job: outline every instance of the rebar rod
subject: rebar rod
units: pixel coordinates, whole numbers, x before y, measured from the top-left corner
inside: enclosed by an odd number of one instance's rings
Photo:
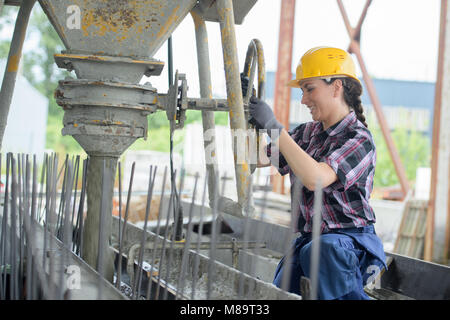
[[[32,220],[36,220],[37,218],[37,176],[38,168],[37,164],[36,155],[33,155],[33,168],[32,187],[31,210],[30,215]]]
[[[72,241],[73,224],[71,221],[71,216],[70,209],[72,206],[72,196],[73,184],[75,172],[75,169],[71,160],[67,165],[67,169],[68,173],[67,178],[65,203],[63,233],[62,232],[63,246],[62,255],[63,269],[69,259],[69,253],[71,250],[70,248]],[[63,299],[63,288],[64,270],[60,270],[60,298]],[[74,197],[74,203],[76,200]]]
[[[152,252],[150,271],[149,281],[146,294],[147,300],[150,299],[150,296],[153,283],[152,279],[153,277],[153,271],[155,263],[156,253],[156,248],[157,248],[160,236],[159,234],[160,232],[160,227],[162,212],[162,207],[165,191],[165,187],[167,175],[167,166],[165,166],[165,170],[164,171],[162,188],[160,202],[158,213],[156,232],[154,239],[154,248]],[[160,274],[160,269],[158,269],[158,274]]]
[[[64,213],[65,205],[64,207],[65,200],[66,194],[65,196],[68,171],[67,168],[69,155],[67,153],[63,167],[60,169],[64,171],[62,186],[60,197],[58,213],[57,224],[57,236],[61,241],[62,237],[61,232],[62,232],[61,227]]]
[[[199,266],[200,260],[199,256],[200,252],[200,244],[202,236],[203,230],[203,222],[205,202],[206,193],[208,180],[206,179],[205,178],[203,189],[202,198],[199,216],[198,232],[197,233],[196,253],[194,260],[193,273],[191,288],[191,299],[194,299],[196,290],[196,285]]]
[[[149,178],[147,198],[144,226],[141,241],[139,254],[138,265],[138,274],[134,281],[133,290],[133,296],[137,299],[139,298],[140,294],[141,281],[143,260],[145,243],[146,243],[147,229],[148,219],[151,206],[151,202],[153,194],[153,190],[157,171],[157,167],[150,166]]]
[[[248,256],[246,255],[245,254],[242,260],[242,268],[241,272],[239,276],[238,295],[238,299],[243,299],[244,293],[244,274],[249,272],[248,269]],[[245,251],[248,249],[246,244],[248,243],[250,234],[250,213],[248,210],[245,214],[243,230],[243,237],[244,245],[243,250]]]
[[[167,260],[166,275],[166,283],[170,282],[169,281],[169,277],[172,263],[173,255],[173,250],[174,250],[173,246],[176,241],[185,241],[182,238],[182,228],[183,224],[182,215],[183,214],[181,200],[176,189],[176,185],[174,184],[171,186],[173,187],[172,192],[174,192],[176,199],[174,199],[174,206],[176,206],[175,214],[171,237],[169,247],[169,256]],[[180,189],[179,194],[181,195],[183,191],[184,183],[184,179],[185,177],[183,168],[180,171]],[[163,300],[167,300],[168,291],[168,287],[167,285],[164,287]],[[174,183],[177,180],[173,179]]]
[[[18,221],[16,221],[17,226],[18,238],[18,250],[17,273],[16,275],[17,279],[17,284],[16,299],[20,299],[19,297],[19,293],[22,292],[21,281],[18,280],[23,278],[23,243],[23,234],[22,229],[23,225],[22,223],[24,203],[23,204],[24,196],[24,192],[22,187],[24,174],[23,173],[23,163],[24,161],[23,154],[17,154],[17,194],[16,194],[18,205]]]
[[[158,278],[158,283],[155,296],[156,299],[159,300],[159,293],[161,285],[161,276],[162,265],[165,255],[165,248],[167,244],[167,240],[168,234],[170,215],[172,211],[174,193],[172,191],[172,185],[171,187],[171,191],[169,199],[169,203],[166,218],[166,222],[163,239],[162,244],[161,257],[159,261],[158,269],[159,273]],[[175,169],[174,175],[176,178],[176,171]]]
[[[187,230],[185,246],[183,250],[181,265],[181,270],[177,285],[177,294],[175,298],[177,299],[181,296],[183,296],[184,290],[185,277],[188,253],[190,248],[192,233],[193,226],[192,225],[192,221],[193,209],[195,201],[198,181],[199,177],[199,173],[196,173],[195,178],[194,184],[193,193],[190,206],[189,211],[188,223]]]
[[[264,188],[262,205],[260,209],[261,214],[259,219],[260,223],[257,224],[256,233],[255,231],[256,236],[255,239],[256,243],[263,243],[263,236],[265,232],[266,227],[265,218],[266,213],[265,212],[267,204],[268,190],[267,188]],[[250,276],[255,277],[256,271],[256,265],[259,261],[253,258],[254,262],[250,266],[251,270],[249,274]],[[256,246],[253,253],[257,258],[260,254],[260,246]],[[254,299],[253,294],[254,290],[251,288],[249,288],[249,293],[247,299],[251,300]],[[265,186],[266,187],[270,184],[270,178],[271,177],[267,176]],[[246,252],[245,256],[249,255]]]
[[[82,256],[83,239],[83,228],[84,222],[83,224],[84,219],[83,217],[85,200],[86,190],[87,173],[87,169],[89,158],[88,158],[83,161],[82,187],[81,191],[79,204],[77,217],[76,228],[76,235],[75,239],[77,245],[76,254],[80,256]]]
[[[289,285],[291,281],[292,273],[291,266],[294,252],[295,248],[295,240],[293,243],[290,238],[297,228],[296,224],[298,223],[299,209],[299,201],[301,201],[301,190],[303,186],[300,180],[294,175],[291,190],[291,207],[290,230],[289,234],[285,235],[284,248],[288,248],[282,262],[283,263],[282,270],[281,289],[289,292]]]
[[[49,201],[49,205],[47,205],[49,208],[47,218],[47,225],[49,229],[48,232],[47,239],[49,242],[49,246],[48,251],[49,252],[45,251],[44,258],[48,252],[49,258],[49,296],[53,299],[57,298],[57,293],[55,285],[53,281],[53,277],[55,276],[55,271],[54,242],[51,238],[56,237],[56,217],[57,219],[56,212],[57,188],[58,176],[58,158],[56,154],[53,154],[52,164],[51,165]]]
[[[215,281],[215,268],[216,250],[217,234],[220,233],[220,228],[218,229],[217,223],[218,219],[218,200],[221,192],[223,193],[225,187],[226,179],[223,179],[223,184],[220,190],[218,184],[215,188],[216,194],[214,198],[214,205],[212,209],[212,219],[211,240],[210,255],[209,259],[208,268],[207,294],[206,298],[207,300],[211,299],[212,285]],[[218,177],[215,181],[219,181]]]
[[[118,207],[118,217],[119,215],[118,224],[118,242],[120,245],[122,237],[121,231],[122,209],[122,176],[121,178],[122,172],[121,163],[119,160],[118,165]],[[120,289],[121,275],[120,275],[117,270],[116,281],[116,286],[119,290]],[[119,257],[120,261],[122,258],[120,255]]]
[[[16,241],[17,237],[17,187],[16,164],[13,156],[11,159],[11,207],[10,211],[11,219],[11,225],[10,240],[11,244],[10,251],[11,270],[10,277],[10,300],[18,300],[18,290],[17,259],[16,255],[17,245]]]
[[[43,190],[44,186],[44,179],[47,173],[46,174],[46,170],[48,167],[48,158],[49,158],[47,153],[45,153],[41,173],[41,177],[40,190],[39,194],[40,198],[39,204],[37,212],[38,216],[36,218],[40,224],[40,222],[42,222],[43,211],[41,211],[42,209]]]
[[[32,253],[32,246],[34,242],[33,236],[35,232],[34,228],[37,220],[37,213],[36,209],[37,195],[37,180],[38,167],[37,162],[36,155],[33,155],[33,169],[32,188],[31,211],[28,219],[28,215],[24,221],[25,232],[27,232],[26,220],[29,220],[31,225],[31,229],[27,236],[27,248],[29,251],[31,261],[27,259],[27,265],[31,265],[31,268],[29,276],[30,278],[27,277],[30,283],[26,283],[31,285],[27,289],[27,298],[29,297],[30,301],[34,299],[36,295],[37,285],[37,277],[36,273],[37,271],[35,265],[37,264],[34,257]]]
[[[72,231],[70,232],[73,232],[74,217],[75,217],[76,204],[78,185],[79,165],[80,160],[80,156],[78,154],[76,157],[74,168],[75,167],[74,189],[73,206],[71,216],[71,221]]]
[[[43,164],[46,166],[45,187],[46,190],[45,195],[45,202],[44,219],[43,224],[44,228],[44,239],[43,250],[44,254],[42,256],[42,269],[46,270],[45,269],[46,255],[47,246],[48,232],[48,224],[49,220],[48,218],[49,214],[50,196],[50,171],[51,155],[46,159],[47,161]]]
[[[126,237],[126,230],[129,212],[129,208],[132,191],[133,182],[135,169],[135,162],[132,163],[132,164],[130,177],[126,205],[124,216],[124,221],[122,229],[122,236],[119,243],[119,252],[118,256],[119,256],[117,273],[118,277],[117,280],[118,284],[118,288],[120,288],[120,280],[122,269],[122,264],[123,244],[124,240]]]
[[[3,215],[2,228],[2,238],[1,236],[2,244],[1,242],[2,247],[1,264],[2,268],[1,273],[2,290],[1,291],[1,298],[3,301],[6,297],[6,279],[7,275],[6,270],[6,264],[7,258],[6,253],[7,231],[9,208],[9,198],[10,172],[11,154],[7,152],[6,157],[6,182],[5,186]]]
[[[311,248],[310,269],[310,278],[311,284],[310,299],[315,301],[318,297],[318,287],[319,275],[320,247],[320,240],[322,221],[322,183],[319,177],[316,183],[314,195],[313,213],[312,236]]]
[[[3,274],[2,269],[4,268],[3,259],[3,221],[0,227],[0,299],[4,300],[3,299],[1,292],[3,291]],[[2,188],[3,184],[1,180],[1,176],[2,162],[3,155],[0,151],[0,198],[1,200]],[[1,8],[3,4],[4,3],[0,1],[0,15],[1,13]],[[4,199],[3,202],[3,206],[7,200],[8,199]]]
[[[33,253],[36,253],[36,249],[34,245],[36,241],[36,234],[34,231],[37,223],[33,220],[31,215],[26,214],[24,217],[24,227],[25,233],[27,240],[27,250],[29,250],[27,254],[31,254],[31,260],[27,260],[27,265],[31,265],[31,271],[32,275],[30,280],[28,272],[27,274],[27,283],[28,285],[28,281],[32,281],[31,290],[31,295],[27,285],[27,300],[28,299],[34,299],[37,294],[37,287],[38,275],[41,275],[41,279],[45,279],[45,269],[41,268],[40,269],[41,265],[32,258],[34,257]],[[45,299],[49,298],[48,293],[49,293],[48,284],[46,281],[41,281],[40,285],[42,288],[44,300]],[[34,174],[33,179],[36,177]],[[35,172],[37,169],[35,166]]]
[[[30,238],[27,236],[25,226],[25,220],[32,216],[32,211],[30,212],[30,178],[31,180],[30,173],[30,165],[28,156],[27,154],[26,160],[25,175],[26,179],[24,187],[24,193],[26,197],[24,213],[23,219],[24,243],[26,239],[26,245],[25,249],[26,249],[25,257],[26,265],[26,272],[24,272],[25,284],[26,284],[25,288],[26,296],[24,297],[27,301],[31,299],[30,295],[32,291],[31,283],[32,285],[32,272],[33,258],[32,258]],[[31,197],[34,198],[35,194],[32,194]]]

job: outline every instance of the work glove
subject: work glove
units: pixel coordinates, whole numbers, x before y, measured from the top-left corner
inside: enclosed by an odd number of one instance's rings
[[[282,124],[276,119],[274,114],[272,110],[268,104],[254,96],[250,97],[249,110],[249,122],[254,125],[258,129],[263,129],[267,130],[267,134],[272,138],[278,138],[280,134],[282,129],[284,128]],[[276,137],[272,135],[276,133]]]
[[[244,73],[241,73],[240,75],[241,81],[241,85],[242,93],[243,97],[245,97],[248,90],[249,82],[249,77],[244,75]],[[256,96],[256,91],[253,85],[252,87],[252,95]]]

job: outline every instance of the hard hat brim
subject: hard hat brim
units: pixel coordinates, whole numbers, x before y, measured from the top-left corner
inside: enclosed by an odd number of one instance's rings
[[[300,88],[300,84],[299,83],[300,81],[296,79],[292,79],[294,80],[291,80],[287,82],[287,86],[291,87]]]
[[[316,79],[323,79],[338,78],[347,77],[352,78],[356,80],[362,85],[361,81],[358,78],[348,74],[338,74],[334,75],[330,75],[314,77],[310,77],[301,79],[295,79],[291,80],[286,84],[290,87],[301,88],[300,83],[305,80]]]

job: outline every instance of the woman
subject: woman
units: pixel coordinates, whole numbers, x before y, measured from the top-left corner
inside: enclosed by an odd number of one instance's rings
[[[374,280],[379,271],[386,266],[383,246],[374,229],[375,215],[368,202],[373,185],[376,157],[375,146],[370,132],[367,128],[361,102],[362,85],[356,76],[354,64],[349,54],[344,50],[328,47],[319,47],[308,50],[302,57],[296,70],[296,79],[289,82],[289,86],[299,88],[303,91],[302,103],[308,107],[314,121],[301,124],[289,134],[276,119],[270,107],[264,102],[252,96],[250,106],[251,122],[259,129],[265,129],[271,138],[271,146],[266,148],[268,159],[259,159],[258,167],[270,165],[269,160],[276,166],[281,175],[290,174],[291,184],[297,179],[302,183],[298,194],[291,194],[294,209],[298,212],[296,227],[301,236],[294,241],[291,259],[283,258],[278,265],[274,279],[274,284],[281,288],[284,273],[289,272],[289,291],[300,294],[300,276],[310,277],[311,238],[314,194],[318,180],[323,191],[321,211],[322,219],[320,241],[320,262],[317,293],[319,299],[369,299],[363,289],[365,284]],[[271,151],[275,146],[280,153],[272,156]]]

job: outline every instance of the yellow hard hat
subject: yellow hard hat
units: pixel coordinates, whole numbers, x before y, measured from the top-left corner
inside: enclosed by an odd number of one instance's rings
[[[309,50],[303,55],[298,64],[296,70],[296,78],[288,82],[288,86],[300,88],[299,81],[310,78],[329,78],[342,76],[343,77],[347,76],[355,79],[360,82],[356,75],[354,62],[349,54],[344,50],[338,48],[328,47],[316,47]]]

